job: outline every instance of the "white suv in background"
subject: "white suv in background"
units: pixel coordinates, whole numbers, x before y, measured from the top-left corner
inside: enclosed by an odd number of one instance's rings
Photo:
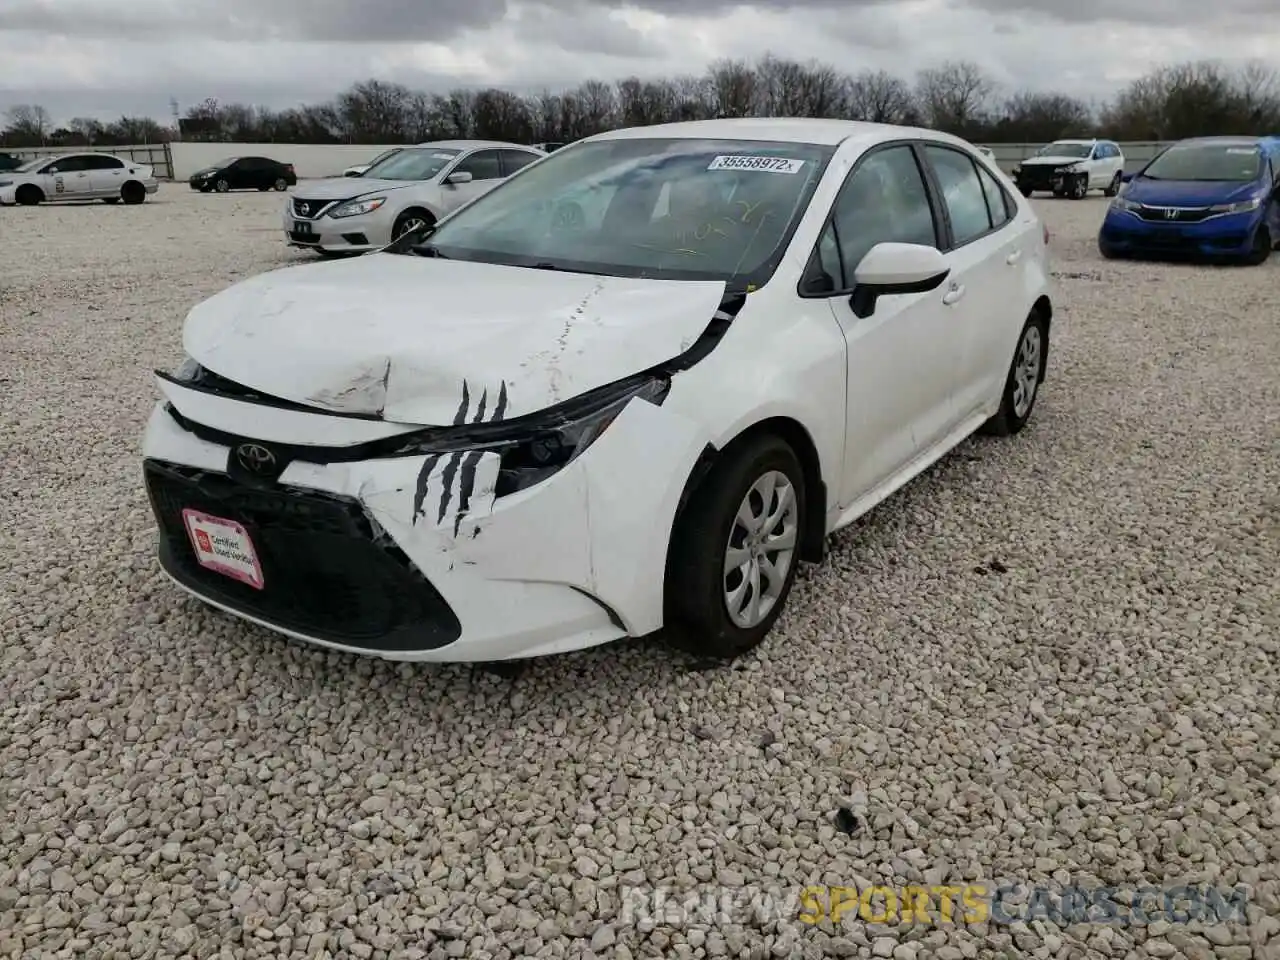
[[[283,210],[283,225],[288,245],[311,249],[326,257],[362,253],[381,248],[405,233],[428,226],[464,204],[489,191],[512,174],[547,155],[531,147],[502,142],[457,140],[426,143],[400,150],[370,167],[360,177],[341,177],[312,183],[297,189]]]
[[[1025,197],[1036,191],[1052,192],[1054,196],[1081,199],[1091,190],[1102,190],[1107,197],[1118,195],[1125,163],[1122,151],[1114,141],[1091,139],[1070,139],[1055,141],[1041,148],[1037,153],[1014,166],[1011,176]]]

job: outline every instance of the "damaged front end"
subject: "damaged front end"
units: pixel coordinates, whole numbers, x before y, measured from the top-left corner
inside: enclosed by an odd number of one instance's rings
[[[162,530],[162,561],[169,575],[201,598],[241,616],[311,642],[398,659],[492,660],[559,652],[660,628],[666,537],[654,536],[655,527],[671,523],[683,499],[685,481],[707,446],[698,426],[662,409],[674,378],[712,351],[745,299],[727,296],[704,331],[684,352],[664,363],[537,411],[510,418],[510,383],[462,381],[451,423],[426,428],[367,415],[319,410],[238,384],[188,360],[174,375],[156,372],[167,401],[153,415],[146,446],[148,485]],[[256,590],[192,563],[182,520],[183,496],[202,512],[238,523],[261,556],[263,587]]]

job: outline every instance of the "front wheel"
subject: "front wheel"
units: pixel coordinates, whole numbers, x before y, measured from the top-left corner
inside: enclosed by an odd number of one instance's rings
[[[995,436],[1010,436],[1021,431],[1029,420],[1038,396],[1038,387],[1043,381],[1046,367],[1048,344],[1048,323],[1037,311],[1031,314],[1022,330],[1006,380],[998,412],[982,426],[983,432]]]
[[[20,205],[31,206],[37,205],[45,199],[42,191],[37,187],[33,185],[27,184],[18,189],[15,197],[16,203]]]
[[[1030,198],[1033,192],[1032,188],[1024,185],[1019,187],[1020,191],[1025,198]]]
[[[1269,258],[1273,249],[1273,240],[1267,226],[1262,223],[1255,233],[1252,248],[1246,259],[1247,265],[1256,266],[1265,263]]]
[[[434,218],[421,210],[411,209],[400,214],[393,225],[391,241],[399,240],[407,234],[422,230],[434,223]]]
[[[216,192],[225,193],[229,191],[230,185],[228,181],[224,179],[219,179],[215,185]]]
[[[761,435],[728,447],[698,487],[676,525],[669,549],[665,589],[665,619],[671,641],[695,654],[718,659],[733,659],[757,646],[773,626],[791,590],[798,566],[801,530],[805,529],[806,495],[803,470],[792,447],[776,435]]]
[[[1088,191],[1088,175],[1084,174],[1074,178],[1068,188],[1068,194],[1071,199],[1076,200],[1084,199]]]

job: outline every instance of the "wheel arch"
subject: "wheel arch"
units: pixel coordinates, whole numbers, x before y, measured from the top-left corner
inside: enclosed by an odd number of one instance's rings
[[[716,463],[730,451],[761,436],[770,435],[778,436],[792,448],[800,462],[805,488],[806,516],[799,549],[799,557],[806,562],[819,562],[825,557],[826,535],[827,493],[817,448],[809,431],[796,419],[785,416],[772,416],[754,423],[742,430],[729,441],[718,448],[710,443],[706,445],[694,465],[682,491],[673,520],[673,532],[680,521],[691,498],[700,489]]]
[[[18,186],[15,191],[15,200],[21,202],[20,198],[25,195],[35,194],[37,198],[38,202],[44,202],[49,199],[42,187],[34,183],[26,183]]]

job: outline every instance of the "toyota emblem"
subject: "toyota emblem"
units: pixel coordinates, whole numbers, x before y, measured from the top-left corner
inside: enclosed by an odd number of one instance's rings
[[[239,446],[236,451],[237,461],[242,468],[251,473],[258,474],[268,474],[273,470],[276,464],[276,456],[268,449],[258,444],[248,443]]]

